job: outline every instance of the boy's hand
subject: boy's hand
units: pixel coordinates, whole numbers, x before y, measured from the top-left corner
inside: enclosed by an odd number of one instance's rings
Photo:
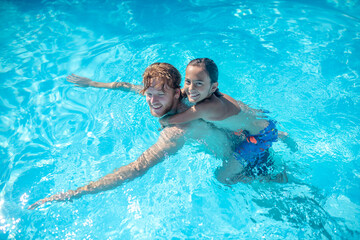
[[[298,146],[296,142],[291,138],[287,132],[279,131],[278,132],[278,136],[287,146],[292,152],[294,152],[298,151]]]
[[[88,87],[93,86],[92,83],[94,82],[90,79],[85,77],[78,76],[74,74],[67,76],[67,81],[73,83],[77,85],[75,86],[82,87]]]

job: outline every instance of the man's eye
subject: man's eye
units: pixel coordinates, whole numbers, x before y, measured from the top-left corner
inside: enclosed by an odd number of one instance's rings
[[[190,85],[190,81],[186,81],[184,82],[188,85]]]
[[[197,86],[201,86],[203,84],[201,83],[196,83]]]
[[[161,96],[166,95],[164,93],[160,93],[157,95]]]
[[[150,93],[146,93],[147,96],[151,97],[153,95]]]

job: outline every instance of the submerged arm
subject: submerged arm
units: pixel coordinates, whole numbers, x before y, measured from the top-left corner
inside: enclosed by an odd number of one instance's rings
[[[291,138],[287,132],[279,131],[278,130],[278,135],[279,139],[281,139],[287,146],[292,152],[296,152],[298,150],[298,146],[296,142]]]
[[[109,83],[99,82],[94,81],[88,78],[82,77],[74,74],[67,76],[67,81],[76,84],[76,86],[83,87],[108,88],[107,89],[121,90],[138,93],[142,90],[142,86],[140,85],[135,85],[130,83],[124,82],[113,82]]]
[[[40,200],[29,206],[28,209],[33,209],[47,202],[58,201],[65,201],[79,198],[84,195],[96,193],[116,188],[125,182],[132,180],[145,174],[150,168],[159,163],[168,155],[174,154],[184,145],[184,139],[182,134],[175,135],[170,131],[174,130],[168,129],[168,131],[164,130],[156,143],[148,149],[135,161],[129,164],[114,170],[114,172],[107,175],[94,182],[91,182],[87,185],[80,187],[75,190],[70,190],[64,193],[59,193]],[[168,138],[169,133],[169,131],[171,136]]]

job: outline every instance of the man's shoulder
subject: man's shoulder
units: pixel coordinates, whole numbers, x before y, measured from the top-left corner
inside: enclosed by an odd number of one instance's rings
[[[170,141],[181,138],[182,137],[185,135],[188,129],[188,124],[183,124],[181,125],[177,125],[165,127],[161,132],[160,134],[160,138],[163,138],[168,140],[169,141]]]
[[[187,137],[186,138],[187,133],[187,129],[183,126],[169,126],[164,128],[161,132],[157,141],[155,145],[157,145],[159,149],[167,149],[169,148],[174,149],[178,149],[185,144]]]

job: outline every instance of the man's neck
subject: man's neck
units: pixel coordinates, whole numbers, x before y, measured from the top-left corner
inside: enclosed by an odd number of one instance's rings
[[[181,101],[180,99],[177,105],[176,113],[181,113],[189,109],[193,104],[190,103],[186,98],[182,98]]]
[[[171,109],[166,115],[173,115],[179,113],[179,108],[181,104],[180,100],[178,99],[176,99]]]
[[[179,99],[175,101],[172,107],[164,116],[174,115],[185,111],[189,108],[182,102],[183,101]]]

